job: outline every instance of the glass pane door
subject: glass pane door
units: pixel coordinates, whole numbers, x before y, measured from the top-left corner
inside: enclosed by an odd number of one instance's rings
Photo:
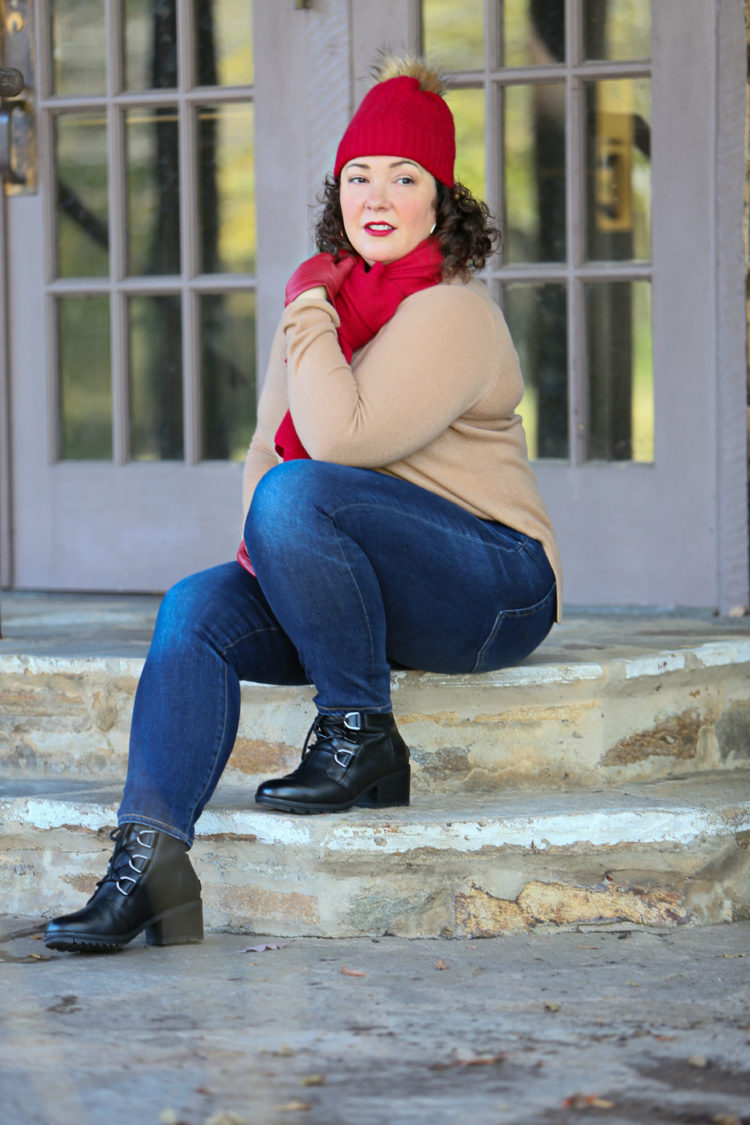
[[[58,458],[63,460],[176,461],[241,459],[254,426],[255,382],[254,282],[255,250],[252,17],[246,2],[195,0],[178,8],[175,0],[125,0],[117,6],[89,0],[51,0],[51,93],[44,107],[44,122],[53,155],[50,224],[55,232],[51,264],[59,397]]]
[[[654,462],[653,370],[651,324],[651,138],[650,72],[651,13],[649,0],[542,0],[506,0],[460,5],[440,0],[422,0],[423,49],[448,63],[458,138],[458,178],[489,203],[503,230],[503,245],[488,279],[503,306],[521,357],[527,388],[522,408],[532,458],[581,465],[590,462]]]
[[[240,534],[240,467],[256,420],[256,287],[255,100],[252,2],[231,0],[50,0],[37,8],[42,47],[37,72],[40,191],[36,198],[14,201],[14,269],[25,259],[41,274],[43,299],[36,313],[21,293],[14,316],[27,326],[14,343],[16,380],[30,364],[44,421],[20,456],[28,461],[16,470],[20,519],[16,583],[31,586],[160,589],[191,569],[233,556]],[[27,527],[26,507],[34,492],[55,532]],[[34,410],[20,403],[17,425],[29,429]],[[19,391],[23,400],[34,394],[27,382]]]
[[[531,456],[561,542],[568,603],[668,603],[695,598],[681,560],[697,548],[687,528],[676,528],[671,517],[696,467],[669,434],[666,406],[679,389],[685,369],[663,365],[656,383],[654,357],[681,328],[666,315],[656,320],[654,294],[689,282],[676,274],[663,236],[656,251],[652,232],[656,194],[663,218],[671,179],[679,174],[664,150],[652,154],[652,122],[660,114],[662,144],[679,96],[686,97],[690,80],[662,51],[657,65],[673,92],[656,106],[653,89],[656,6],[648,0],[474,0],[471,4],[440,0],[420,0],[421,49],[447,70],[448,96],[457,124],[457,177],[488,204],[501,225],[504,243],[483,277],[504,310],[521,359],[527,389],[521,405]],[[659,5],[660,32],[666,37],[680,5]],[[677,162],[687,170],[696,156],[684,146]],[[697,190],[690,198],[699,223],[700,200]],[[654,156],[662,178],[655,186]],[[700,425],[698,404],[690,424]]]

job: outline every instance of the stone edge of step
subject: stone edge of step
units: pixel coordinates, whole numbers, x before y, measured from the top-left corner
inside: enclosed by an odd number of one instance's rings
[[[199,840],[246,839],[255,845],[324,848],[328,853],[393,854],[422,850],[475,852],[486,848],[554,851],[588,844],[591,848],[637,845],[683,846],[702,839],[735,837],[744,848],[750,840],[750,770],[730,779],[711,775],[636,785],[610,791],[516,793],[464,801],[459,809],[448,808],[443,798],[423,798],[408,808],[373,810],[353,809],[343,814],[303,817],[281,814],[255,807],[247,790],[226,786],[216,805],[205,810],[195,837]],[[22,831],[82,830],[97,833],[113,827],[118,798],[115,788],[80,786],[74,792],[45,794],[42,787],[39,792],[0,797],[0,822],[5,833]]]
[[[407,685],[468,684],[487,687],[516,687],[594,681],[603,678],[632,680],[688,671],[693,668],[708,669],[750,663],[750,638],[737,637],[630,655],[618,653],[596,660],[546,659],[540,654],[515,667],[472,675],[447,675],[404,670],[392,672],[392,686],[395,692]],[[84,675],[95,672],[138,679],[144,663],[144,658],[112,655],[89,655],[67,656],[45,654],[0,652],[0,674]],[[272,691],[287,694],[298,692],[298,688],[279,687],[243,681],[243,690]]]

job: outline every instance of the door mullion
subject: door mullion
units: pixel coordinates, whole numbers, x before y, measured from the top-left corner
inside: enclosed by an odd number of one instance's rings
[[[124,120],[122,110],[111,104],[108,111],[108,137],[110,173],[109,177],[110,239],[110,281],[112,288],[110,306],[111,328],[111,356],[113,389],[113,459],[115,465],[124,465],[129,461],[130,438],[130,410],[127,317],[127,299],[118,287],[127,274],[127,204]]]
[[[565,24],[566,52],[566,206],[568,282],[567,286],[569,387],[568,392],[569,422],[569,452],[571,466],[579,466],[586,458],[586,354],[583,319],[584,306],[582,285],[578,277],[578,270],[584,261],[584,219],[582,181],[584,162],[583,81],[574,73],[582,54],[581,31],[582,25],[581,0],[566,0]]]
[[[129,365],[127,323],[127,300],[119,290],[119,284],[127,274],[127,204],[124,111],[113,101],[123,89],[123,46],[124,26],[119,4],[112,0],[107,0],[106,9],[108,53],[107,78],[107,107],[109,180],[108,184],[109,224],[110,334],[112,384],[113,463],[120,467],[128,462],[130,446],[130,422]]]
[[[180,97],[178,113],[179,129],[180,195],[180,237],[183,385],[184,456],[187,465],[196,464],[201,458],[200,402],[197,317],[198,298],[190,291],[189,281],[195,277],[199,269],[196,186],[197,174],[197,106],[185,100],[184,95],[195,87],[195,45],[193,4],[184,4],[177,7],[178,78]]]

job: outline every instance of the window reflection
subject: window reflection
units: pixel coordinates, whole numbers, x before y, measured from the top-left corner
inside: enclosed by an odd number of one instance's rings
[[[59,95],[103,95],[107,89],[106,50],[106,9],[102,0],[50,0],[50,13],[52,40],[54,92]]]
[[[256,229],[255,223],[254,107],[248,103],[198,107],[198,212],[200,228],[200,270],[205,273],[224,272],[253,272],[255,265]]]
[[[588,282],[585,287],[588,390],[587,460],[652,462],[654,455],[654,422],[651,293],[649,281]]]
[[[454,116],[456,131],[456,154],[455,177],[463,184],[479,199],[485,199],[487,193],[486,170],[485,117],[485,98],[483,89],[458,89],[449,91],[446,99]]]
[[[123,11],[125,66],[125,87],[129,90],[139,90],[173,88],[178,85],[176,23],[176,0],[124,0]]]
[[[505,205],[504,234],[505,260],[509,262],[565,261],[566,255],[565,115],[565,86],[561,83],[511,86],[504,89],[503,139],[504,143]]]
[[[158,107],[154,109],[136,109],[126,111],[127,196],[127,271],[129,275],[167,275],[180,273],[180,193],[178,147],[178,124],[176,107]]]
[[[650,39],[651,23],[650,0],[584,0],[583,11],[584,45],[586,59],[603,60],[644,59],[650,57]]]
[[[197,54],[196,63],[196,83],[200,86],[224,85],[229,86],[250,85],[254,82],[253,23],[253,0],[194,0],[195,37]]]
[[[564,284],[535,282],[510,284],[505,287],[503,303],[507,322],[518,351],[526,389],[519,411],[523,419],[531,459],[567,458],[569,454],[568,421],[567,334],[567,313],[566,288]]]
[[[546,65],[565,60],[565,0],[504,0],[502,24],[502,66],[517,67],[535,65]]]
[[[650,149],[650,81],[644,78],[611,80],[589,83],[586,88],[587,217],[588,257],[592,260],[647,260],[650,256],[650,216],[651,194]]]
[[[58,300],[56,306],[59,379],[59,455],[62,460],[109,460],[112,456],[112,397],[110,359],[110,320],[109,297],[70,297]]]
[[[439,59],[442,67],[450,71],[477,70],[484,68],[484,0],[464,0],[459,5],[453,0],[422,0],[422,37],[424,53]]]
[[[183,455],[182,363],[182,326],[180,297],[175,296],[133,297],[128,300],[129,344],[130,455],[132,460],[180,460]]]
[[[204,295],[200,298],[203,458],[210,460],[240,460],[244,458],[255,424],[256,384],[255,357],[255,294],[248,292]]]
[[[105,277],[109,271],[107,130],[106,117],[102,111],[90,113],[64,114],[57,117],[54,124],[54,136],[57,184],[57,275],[61,277]]]

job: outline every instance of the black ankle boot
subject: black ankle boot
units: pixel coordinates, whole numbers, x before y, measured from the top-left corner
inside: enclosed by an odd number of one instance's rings
[[[186,844],[173,837],[140,824],[124,824],[111,834],[115,847],[107,871],[87,905],[78,912],[57,918],[48,924],[44,937],[44,944],[56,950],[88,952],[118,950],[145,929],[147,945],[165,945],[203,940],[201,886],[188,857]]]
[[[256,802],[269,807],[297,813],[333,812],[348,809],[355,805],[377,807],[408,805],[410,788],[409,750],[398,731],[392,713],[380,714],[349,712],[344,715],[318,715],[306,739],[300,764],[294,772],[283,778],[266,781],[257,789]],[[317,741],[310,747],[310,739],[314,734]]]

